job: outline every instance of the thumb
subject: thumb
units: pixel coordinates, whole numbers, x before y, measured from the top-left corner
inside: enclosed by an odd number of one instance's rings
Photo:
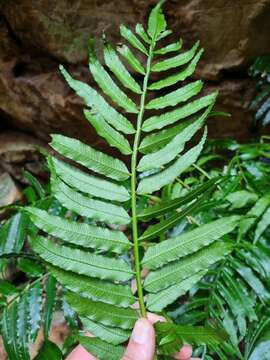
[[[127,349],[124,356],[121,360],[153,360],[155,352],[155,334],[153,326],[150,321],[145,318],[140,318],[136,323],[131,336]]]

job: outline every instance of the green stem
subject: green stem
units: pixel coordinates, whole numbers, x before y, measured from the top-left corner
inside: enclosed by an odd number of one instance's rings
[[[146,317],[146,310],[144,302],[144,298],[142,282],[141,275],[141,267],[139,249],[138,229],[137,210],[137,196],[136,192],[137,182],[137,161],[139,142],[140,142],[141,130],[145,108],[145,103],[146,97],[149,78],[151,70],[151,66],[153,55],[153,51],[155,46],[155,42],[153,41],[150,46],[148,59],[147,62],[146,73],[144,78],[142,96],[141,94],[140,109],[137,119],[137,125],[133,148],[133,151],[131,161],[131,196],[132,224],[133,243],[134,249],[134,263],[136,275],[136,280],[139,303],[141,316]]]

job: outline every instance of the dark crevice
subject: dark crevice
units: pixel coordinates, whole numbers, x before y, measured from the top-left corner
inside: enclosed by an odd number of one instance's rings
[[[0,13],[0,15],[8,30],[9,34],[9,35],[11,38],[15,43],[18,47],[22,47],[23,45],[21,40],[16,34],[13,30],[7,19],[3,13]]]

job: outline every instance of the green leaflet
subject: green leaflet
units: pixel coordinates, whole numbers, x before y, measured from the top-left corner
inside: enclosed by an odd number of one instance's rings
[[[18,343],[17,324],[18,310],[18,306],[17,302],[13,302],[10,307],[6,307],[4,308],[1,320],[1,336],[2,336],[6,351],[10,359],[23,360],[29,360],[30,358],[25,352],[21,352],[21,348],[22,344]],[[28,331],[27,327],[25,330]]]
[[[55,196],[60,203],[68,209],[73,211],[80,215],[99,221],[103,221],[108,223],[119,224],[127,224],[130,222],[130,218],[128,214],[124,208],[113,204],[104,202],[99,200],[95,200],[85,196],[76,191],[69,187],[59,180],[55,180],[57,181],[53,181],[52,186]]]
[[[92,38],[89,43],[89,61],[90,59],[89,66],[90,70],[95,80],[104,93],[110,97],[117,105],[121,107],[128,112],[137,114],[138,110],[135,103],[130,99],[127,96],[115,83],[110,76],[97,59],[94,47],[94,41]],[[98,111],[95,106],[94,106],[93,110]],[[103,114],[101,115],[105,118]]]
[[[83,297],[90,299],[94,301],[99,301],[110,304],[122,307],[128,307],[136,302],[136,299],[133,295],[129,286],[126,286],[118,284],[114,284],[109,282],[103,281],[82,275],[77,274],[72,272],[68,272],[62,269],[49,265],[50,270],[60,284],[61,284],[66,288],[71,291],[79,294]]]
[[[89,318],[89,319],[107,326],[116,327],[123,329],[132,329],[135,323],[138,318],[136,311],[130,308],[121,308],[111,305],[105,303],[97,302],[92,301],[92,300],[80,297],[80,295],[70,292],[65,295],[67,301],[76,312],[81,316]]]
[[[138,94],[142,93],[140,85],[134,80],[134,79],[130,74],[121,61],[118,56],[116,52],[111,45],[107,43],[104,48],[104,59],[106,64],[120,82],[127,88]]]
[[[29,341],[29,329],[30,331],[28,324],[28,310],[29,308],[27,294],[24,294],[20,299],[17,309],[17,324],[16,335],[18,338],[18,343],[17,343],[19,354],[20,352],[20,358],[26,360],[30,359],[29,352],[28,353]]]
[[[129,200],[130,196],[129,192],[124,186],[116,184],[112,182],[108,181],[86,173],[56,158],[51,157],[50,160],[58,177],[70,186],[76,189],[92,196],[109,200],[123,202]]]
[[[123,259],[118,259],[108,258],[102,255],[98,255],[62,245],[57,244],[52,241],[42,237],[37,237],[30,241],[32,249],[43,259],[47,262],[60,268],[66,270],[96,278],[113,280],[118,281],[126,281],[130,279],[133,274],[130,268]]]
[[[143,75],[145,75],[145,70],[143,66],[142,66],[140,62],[132,52],[129,48],[128,46],[124,45],[117,47],[117,51],[124,57],[132,68],[134,70],[139,73]]]
[[[192,118],[188,120],[181,122],[177,125],[173,127],[168,128],[146,136],[142,141],[139,147],[139,151],[144,154],[146,154],[151,153],[160,149],[164,146],[177,135],[181,132],[187,127],[192,125],[198,118],[197,116],[196,118]]]
[[[94,338],[78,336],[77,338],[80,343],[87,351],[95,356],[100,360],[120,360],[124,354],[124,347],[120,346],[115,346],[108,343],[97,338]]]
[[[231,193],[226,197],[226,201],[227,199],[231,204],[230,209],[239,209],[250,204],[253,204],[258,198],[257,194],[251,192],[246,190],[240,190]]]
[[[88,331],[95,336],[111,344],[116,345],[120,344],[127,341],[130,336],[130,331],[127,331],[120,328],[110,327],[102,325],[103,324],[96,323],[88,318],[84,317],[80,317],[85,331]]]
[[[12,217],[8,222],[1,226],[0,231],[0,255],[5,254],[15,253],[19,253],[23,245],[26,236],[26,232],[29,220],[26,214],[22,213],[18,213]]]
[[[216,328],[212,327],[192,326],[174,324],[172,323],[159,322],[154,326],[158,334],[162,333],[167,334],[171,332],[177,337],[181,338],[184,343],[195,345],[200,345],[204,344],[211,345],[216,345],[227,340],[228,336],[223,330]]]
[[[181,38],[180,40],[174,43],[167,45],[166,46],[154,51],[154,53],[160,55],[164,55],[168,53],[177,51],[181,49],[183,44],[183,42]]]
[[[35,341],[41,324],[41,317],[42,295],[42,288],[40,283],[38,283],[33,286],[30,289],[28,293],[29,313],[29,317],[28,319],[29,323],[30,334],[30,339],[33,343]]]
[[[217,92],[212,93],[212,94],[205,96],[179,108],[161,115],[152,116],[145,121],[142,127],[142,131],[149,132],[156,129],[160,129],[164,127],[174,123],[178,121],[194,114],[208,106],[213,105],[215,101],[217,96]]]
[[[238,315],[242,315],[247,318],[251,321],[257,320],[257,317],[254,308],[255,299],[246,296],[248,293],[246,289],[245,283],[239,279],[237,280],[232,277],[230,273],[229,275],[226,269],[222,274],[222,278],[224,283],[228,288],[231,295],[233,297],[237,304],[237,311]]]
[[[62,74],[71,88],[83,99],[86,105],[98,112],[104,117],[104,119],[118,130],[126,134],[131,134],[135,132],[133,125],[122,115],[106,102],[104,98],[95,90],[85,83],[74,79],[68,73],[63,66],[60,66],[60,70]]]
[[[149,240],[156,238],[161,234],[165,234],[167,230],[172,228],[188,215],[193,215],[198,212],[205,208],[203,203],[207,198],[207,197],[214,187],[212,186],[195,202],[192,203],[183,210],[179,212],[177,211],[163,220],[156,224],[150,225],[140,237],[140,241],[144,241]]]
[[[111,251],[117,253],[122,253],[128,250],[131,246],[131,244],[123,232],[119,231],[109,230],[109,229],[72,221],[70,220],[48,214],[47,212],[36,208],[27,207],[26,210],[30,215],[31,219],[38,228],[66,242],[87,248],[98,249],[106,251]]]
[[[220,178],[213,178],[208,181],[200,186],[191,191],[186,195],[172,200],[165,200],[152,206],[145,208],[142,212],[137,215],[138,219],[145,221],[155,218],[179,208],[183,205],[187,204],[203,193],[211,187],[219,182]]]
[[[127,40],[132,46],[139,50],[147,56],[148,56],[148,52],[142,42],[133,34],[131,30],[126,27],[125,25],[121,25],[120,28],[120,32],[121,36]]]
[[[96,150],[89,146],[83,143],[78,140],[67,137],[60,135],[52,135],[52,140],[51,145],[53,149],[57,151],[62,155],[81,164],[98,173],[119,181],[122,181],[128,179],[130,175],[128,170],[125,164],[121,161],[101,152]]]
[[[270,224],[270,206],[265,212],[258,224],[256,228],[254,240],[255,244],[261,236],[268,227]]]
[[[127,155],[131,154],[132,152],[130,145],[127,139],[120,133],[109,125],[103,118],[100,114],[95,114],[92,112],[88,110],[84,110],[84,114],[86,118],[96,130],[97,134],[104,138],[108,143],[110,145],[113,147],[117,148],[122,154]]]
[[[197,41],[190,50],[170,58],[159,62],[153,65],[152,70],[152,71],[157,72],[165,71],[167,70],[187,64],[194,56],[199,46],[200,42],[198,41]]]
[[[147,291],[156,293],[185,279],[188,277],[192,276],[208,267],[216,262],[220,260],[229,253],[232,249],[232,245],[227,243],[221,242],[216,242],[211,245],[197,252],[171,264],[169,264],[164,267],[160,269],[150,273],[145,280],[144,287]]]
[[[166,30],[162,32],[157,38],[158,41],[172,34],[174,32],[171,30]]]
[[[146,252],[142,262],[143,266],[149,269],[156,269],[169,262],[176,260],[193,253],[217,240],[226,234],[234,230],[240,220],[240,216],[231,216],[216,220],[198,227],[177,237],[162,241],[161,243],[151,246]]]
[[[259,297],[265,301],[269,300],[270,295],[269,294],[269,293],[260,279],[255,274],[251,269],[250,267],[246,266],[246,264],[236,259],[232,259],[232,264],[234,265],[235,269],[242,277],[245,281],[254,291],[257,295]]]
[[[199,272],[192,276],[187,278],[180,282],[168,288],[157,293],[149,293],[147,300],[147,307],[149,311],[157,312],[161,312],[166,306],[174,302],[178,298],[183,295],[202,279],[202,277],[207,273],[207,269]]]
[[[45,340],[48,340],[53,316],[54,309],[56,304],[57,290],[57,286],[56,279],[50,274],[47,280],[46,287],[46,299],[44,307],[44,334]]]
[[[137,24],[135,30],[138,35],[148,44],[151,44],[151,40],[148,35],[144,29],[144,28],[142,24]]]
[[[138,194],[150,194],[160,189],[164,186],[172,182],[182,173],[192,165],[197,159],[202,150],[204,144],[206,139],[207,133],[207,128],[205,128],[204,134],[199,144],[194,147],[188,151],[167,168],[157,174],[142,179],[139,184],[137,190]]]
[[[47,359],[54,360],[62,360],[62,357],[63,355],[61,351],[56,344],[48,340],[46,340],[43,345],[39,351],[38,355],[35,358],[35,360],[49,360]]]
[[[194,57],[193,59],[187,67],[179,72],[166,78],[153,83],[147,88],[150,90],[158,90],[175,84],[180,81],[184,81],[185,80],[195,72],[196,68],[197,65],[202,55],[204,50],[202,48]]]
[[[151,38],[153,39],[157,39],[160,34],[166,30],[166,26],[167,26],[165,18],[161,8],[165,0],[161,0],[163,1],[159,1],[157,5],[153,8],[150,14],[148,21],[148,27],[147,31]]]
[[[240,236],[244,236],[254,224],[257,220],[266,210],[269,207],[270,203],[270,196],[265,196],[261,198],[260,198],[251,209],[247,214],[248,215],[253,217],[246,219],[242,219],[239,230],[239,234]]]
[[[166,145],[161,149],[155,152],[146,155],[142,157],[138,165],[137,170],[139,171],[143,171],[160,168],[174,159],[177,155],[181,153],[185,146],[186,142],[190,140],[193,136],[203,125],[211,109],[209,107],[198,119],[189,126],[186,127],[183,131],[179,133]]]
[[[188,100],[192,97],[198,94],[201,90],[203,86],[203,82],[200,80],[198,80],[184,86],[164,96],[159,97],[152,100],[144,107],[147,109],[161,109],[170,106],[175,106],[181,102],[184,102]]]

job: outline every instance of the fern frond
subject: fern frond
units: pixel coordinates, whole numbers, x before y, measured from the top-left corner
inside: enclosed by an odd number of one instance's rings
[[[179,296],[185,293],[205,275],[210,267],[231,252],[233,245],[220,239],[233,230],[239,221],[238,216],[220,219],[175,237],[167,236],[167,232],[186,218],[212,206],[216,201],[206,203],[220,179],[213,179],[177,199],[163,198],[169,185],[196,162],[205,144],[207,133],[206,120],[212,110],[217,96],[216,92],[199,97],[203,87],[202,81],[193,81],[174,90],[156,94],[148,98],[148,92],[168,87],[186,79],[193,74],[203,51],[197,42],[190,50],[182,51],[182,40],[158,48],[158,41],[171,34],[161,8],[164,1],[160,1],[150,13],[146,32],[141,24],[136,25],[135,33],[124,25],[120,26],[120,34],[129,46],[123,44],[115,50],[105,39],[104,44],[104,59],[106,68],[96,54],[94,39],[89,40],[89,70],[99,88],[100,93],[87,84],[73,78],[62,65],[59,69],[69,85],[84,102],[84,115],[100,137],[104,138],[110,146],[117,149],[131,161],[128,167],[124,161],[101,152],[75,139],[59,135],[52,135],[52,148],[68,160],[72,160],[78,167],[70,165],[54,157],[48,156],[48,165],[51,172],[51,185],[52,193],[58,204],[68,210],[64,217],[48,210],[29,207],[25,209],[36,229],[29,242],[33,251],[42,259],[50,274],[49,281],[53,286],[57,282],[63,289],[66,299],[66,307],[71,309],[72,316],[78,315],[85,330],[91,331],[98,339],[78,337],[79,342],[101,360],[106,359],[119,360],[123,353],[123,348],[117,345],[126,341],[139,315],[131,306],[139,302],[141,316],[146,316],[147,307],[155,311],[161,311]],[[212,330],[195,329],[193,334],[191,328],[175,328],[178,335],[173,344],[180,344],[186,339],[194,341],[194,334],[201,335],[201,342],[217,343],[224,338],[218,335],[208,338]],[[176,73],[152,83],[151,74],[177,68]],[[182,153],[188,141],[205,125],[204,131],[197,144]],[[162,200],[150,207],[145,199],[152,198],[151,194],[162,189]],[[142,265],[151,270],[144,282],[141,276]],[[129,282],[136,278],[137,295],[132,294]],[[141,222],[153,219],[159,221],[144,225],[145,231],[140,230]],[[160,349],[170,342],[171,328],[170,335],[161,340]],[[154,243],[159,236],[162,241],[149,247],[145,242],[151,239]],[[135,127],[125,112],[137,117]],[[39,230],[47,234],[47,238],[38,234]],[[50,320],[45,330],[48,337]],[[128,89],[137,95],[131,98]],[[132,242],[128,240],[131,226]],[[145,204],[147,209],[141,210],[141,204]],[[177,54],[166,58],[172,51]],[[132,245],[133,255],[129,254]],[[128,65],[137,78],[128,69]],[[74,327],[77,321],[71,321]],[[134,54],[139,49],[140,55]],[[162,113],[164,108],[171,108]],[[52,285],[52,293],[56,291]],[[133,133],[132,146],[130,141]]]

